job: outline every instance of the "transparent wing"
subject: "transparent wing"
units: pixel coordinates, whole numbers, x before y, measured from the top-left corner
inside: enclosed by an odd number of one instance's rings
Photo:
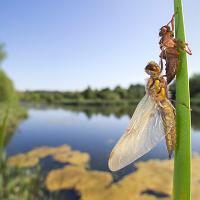
[[[149,95],[145,95],[138,105],[131,119],[127,129],[113,149],[110,155],[108,164],[111,171],[116,171],[128,165],[149,151],[160,142],[165,135],[164,130],[163,121],[157,104],[152,99]]]

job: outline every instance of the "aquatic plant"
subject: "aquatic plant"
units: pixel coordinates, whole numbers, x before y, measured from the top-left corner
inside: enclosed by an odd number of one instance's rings
[[[49,199],[53,200],[58,199],[57,194],[51,195],[47,198],[47,192],[46,192],[43,180],[44,179],[42,175],[41,174],[41,170],[39,166],[33,169],[24,169],[13,167],[7,164],[7,162],[5,154],[4,155],[0,161],[0,169],[1,173],[0,174],[0,199],[3,200],[17,200],[22,199],[22,200]]]
[[[32,150],[28,152],[23,154],[19,154],[11,157],[7,161],[10,166],[16,166],[14,167],[24,168],[37,166],[39,162],[39,160],[48,156],[52,156],[53,159],[58,162],[63,163],[79,166],[85,167],[87,166],[89,161],[90,161],[90,155],[87,153],[72,150],[70,146],[66,145],[61,145],[63,146],[55,147],[39,147]]]
[[[123,199],[146,200],[153,200],[162,199],[168,200],[172,199],[171,197],[173,170],[173,160],[166,160],[162,161],[158,160],[150,160],[145,162],[140,162],[136,164],[137,170],[136,172],[129,174],[116,183],[113,180],[112,174],[110,172],[106,172],[91,170],[86,169],[80,166],[73,166],[69,165],[65,167],[58,169],[51,170],[48,174],[45,181],[46,186],[49,191],[53,192],[66,189],[74,189],[80,196],[80,200],[100,200],[105,199],[110,200]],[[200,176],[198,166],[200,162],[200,156],[196,154],[193,158],[194,167],[193,165],[193,178],[192,185],[193,183],[192,199],[198,199],[200,186],[198,182]]]
[[[187,60],[186,53],[180,49],[179,65],[179,69],[176,80],[176,102],[177,100],[176,109],[176,117],[177,139],[177,143],[175,152],[174,165],[174,179],[173,200],[190,200],[191,174],[191,130],[190,107],[190,103],[189,82],[188,77]],[[181,41],[185,41],[185,36],[184,25],[182,5],[182,0],[174,0],[174,9],[176,13],[175,20],[175,35],[176,39],[180,39]]]
[[[0,160],[2,159],[4,147],[4,143],[6,135],[6,128],[9,112],[9,108],[7,108],[5,114],[4,112],[4,116],[0,122]]]
[[[72,189],[76,191],[80,197],[81,200],[99,200],[106,199],[110,200],[123,199],[148,200],[154,200],[163,199],[167,200],[171,199],[173,168],[173,160],[166,160],[162,161],[158,160],[151,160],[144,162],[140,162],[136,164],[137,170],[136,172],[129,174],[116,183],[113,180],[112,173],[108,172],[92,170],[88,169],[89,161],[89,154],[73,150],[67,144],[62,146],[54,147],[40,147],[26,153],[13,156],[8,161],[10,166],[24,169],[25,166],[35,167],[39,164],[38,160],[50,156],[57,161],[66,164],[63,168],[53,169],[48,172],[46,177],[44,177],[43,182],[50,194],[59,193],[59,191],[64,190]],[[192,184],[193,188],[192,195],[193,199],[198,199],[200,188],[199,182],[200,176],[198,168],[200,161],[200,156],[196,154],[193,158]],[[30,164],[29,160],[34,159],[38,159],[36,164]],[[77,159],[72,158],[77,155]]]

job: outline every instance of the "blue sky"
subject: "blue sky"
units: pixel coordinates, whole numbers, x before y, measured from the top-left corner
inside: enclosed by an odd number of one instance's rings
[[[3,63],[3,67],[15,83],[17,90],[32,90],[36,89],[57,90],[80,90],[85,88],[89,85],[93,88],[113,87],[119,85],[126,87],[132,83],[143,83],[146,76],[143,69],[146,63],[151,60],[159,61],[158,31],[161,26],[168,22],[173,13],[173,0],[168,1],[164,0],[149,0],[147,1],[121,0],[26,0],[0,0],[0,41],[5,43],[8,56],[7,60]],[[193,56],[188,57],[189,69],[189,75],[199,72],[200,45],[199,28],[200,14],[199,9],[200,5],[200,1],[189,1],[183,0],[185,16],[185,24],[187,39],[193,51]]]

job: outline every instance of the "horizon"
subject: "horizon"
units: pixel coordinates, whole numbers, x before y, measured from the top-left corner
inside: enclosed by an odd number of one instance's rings
[[[132,84],[145,84],[145,80],[148,76],[144,72],[144,66],[151,60],[159,61],[159,38],[158,33],[160,27],[168,22],[172,16],[173,12],[173,2],[159,1],[153,0],[150,2],[145,2],[145,8],[143,1],[139,2],[134,2],[127,0],[122,3],[116,0],[106,1],[93,1],[89,0],[72,2],[67,2],[63,0],[54,2],[34,0],[28,2],[24,0],[19,2],[15,0],[11,2],[2,2],[0,9],[0,22],[1,26],[0,41],[6,45],[5,50],[8,54],[8,56],[2,65],[4,70],[13,81],[18,91],[31,90],[60,91],[81,91],[85,89],[89,86],[92,88],[113,88],[119,85],[125,89]],[[197,9],[200,5],[200,2],[188,2],[184,0],[185,25],[186,33],[188,37],[187,41],[193,51],[193,55],[188,57],[189,75],[191,76],[196,73],[200,73],[198,65],[200,54],[200,39],[198,35],[198,26],[200,15]],[[148,13],[146,16],[142,13]]]
[[[119,86],[120,87],[124,89],[128,89],[131,85],[136,86],[136,85],[140,85],[145,87],[145,84],[139,83],[133,83],[135,84],[131,84],[127,87],[122,87],[121,85],[117,85],[113,87],[108,87],[110,86],[99,88],[92,87],[90,86],[85,86],[87,87],[82,89],[76,90],[46,90],[42,89],[36,90],[38,89],[34,90],[17,90],[17,92],[81,92],[89,88],[93,90],[100,90],[107,89],[107,88],[111,90],[113,90],[117,87]]]
[[[113,90],[117,87],[121,87],[121,88],[126,90],[127,89],[132,85],[135,86],[139,85],[142,86],[146,87],[145,86],[147,85],[145,84],[147,79],[143,81],[145,82],[143,83],[132,83],[126,87],[124,87],[119,84],[112,87],[106,86],[107,87],[96,88],[98,87],[93,87],[89,85],[82,89],[72,90],[58,90],[60,89],[54,90],[49,90],[51,89],[47,90],[43,89],[29,90],[30,89],[24,90],[17,90],[17,92],[62,92],[60,93],[65,92],[82,92],[87,89],[90,88],[92,90],[97,90],[99,91],[104,89],[108,89]],[[195,75],[200,75],[200,71],[199,73],[195,73],[190,76],[189,79],[193,77]],[[175,80],[171,82],[170,85],[168,85],[169,88],[173,85]]]

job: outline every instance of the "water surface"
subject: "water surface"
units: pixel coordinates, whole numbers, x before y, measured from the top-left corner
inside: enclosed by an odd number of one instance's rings
[[[91,160],[90,165],[91,169],[108,171],[107,163],[110,152],[115,144],[122,134],[126,127],[130,118],[126,111],[122,112],[122,108],[119,112],[109,110],[105,108],[103,112],[101,112],[103,109],[96,109],[91,111],[90,108],[84,109],[61,108],[39,107],[41,108],[29,108],[28,113],[29,113],[29,117],[19,125],[9,143],[7,146],[7,152],[9,156],[19,153],[26,152],[36,147],[45,146],[57,146],[65,144],[70,145],[73,149],[88,152],[91,156]],[[194,112],[192,115],[192,147],[194,152],[200,152],[200,114]],[[164,139],[162,142],[151,151],[137,161],[152,159],[156,158],[163,159],[167,159],[167,153]],[[134,170],[134,165],[131,165],[117,173],[119,176],[130,172]],[[50,165],[54,165],[56,163],[50,162]],[[53,168],[54,166],[48,166]]]

